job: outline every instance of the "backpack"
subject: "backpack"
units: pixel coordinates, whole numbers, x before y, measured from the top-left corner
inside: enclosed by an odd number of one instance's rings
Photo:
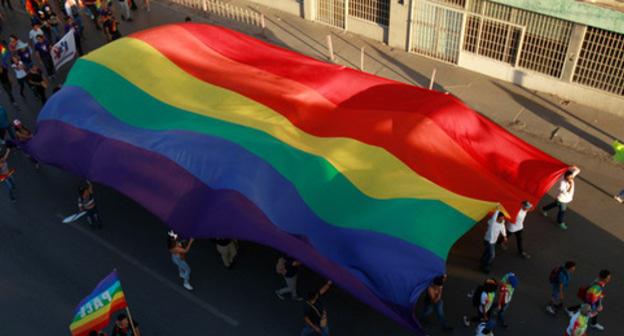
[[[477,286],[473,293],[472,299],[472,303],[474,307],[479,307],[481,304],[481,297],[485,289],[483,285],[478,285],[480,286]]]
[[[550,284],[558,284],[559,282],[559,275],[562,270],[562,267],[560,266],[553,268],[550,273],[548,279]]]
[[[589,287],[590,286],[582,286],[578,289],[577,293],[577,297],[580,299],[584,302],[586,301],[587,291]]]
[[[277,262],[276,267],[276,273],[277,273],[281,275],[285,275],[287,271],[286,268],[286,260],[284,257],[280,257]]]

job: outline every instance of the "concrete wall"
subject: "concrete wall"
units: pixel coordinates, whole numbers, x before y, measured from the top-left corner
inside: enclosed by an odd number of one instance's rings
[[[543,14],[570,21],[579,23],[590,26],[624,34],[624,12],[572,0],[490,0],[490,1]]]
[[[586,105],[624,117],[624,109],[622,108],[624,99],[620,96],[577,84],[572,83],[531,71],[522,69],[514,68],[509,64],[490,59],[468,52],[462,52],[458,65],[467,69],[479,72],[488,76],[517,84],[528,89],[535,90],[555,95],[559,97]]]
[[[303,0],[248,0],[251,2],[257,3],[262,5],[286,12],[287,13],[303,17]]]
[[[379,41],[388,42],[387,36],[388,34],[388,27],[383,26],[366,20],[363,20],[350,16],[347,19],[347,31],[363,36]]]

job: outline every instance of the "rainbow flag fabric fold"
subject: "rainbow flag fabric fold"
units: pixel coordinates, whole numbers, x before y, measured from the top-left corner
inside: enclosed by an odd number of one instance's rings
[[[140,32],[96,50],[76,62],[62,90],[51,98],[39,116],[37,133],[27,146],[36,158],[113,187],[131,197],[183,235],[198,237],[231,237],[265,244],[286,252],[332,280],[359,299],[407,327],[420,330],[410,313],[421,292],[436,275],[445,272],[445,260],[453,244],[500,203],[513,216],[524,199],[536,204],[567,166],[514,136],[449,95],[437,93],[332,64],[327,64],[220,27],[196,24],[174,24]]]
[[[91,294],[82,300],[75,310],[74,314],[74,318],[69,326],[72,336],[84,336],[89,334],[91,330],[99,331],[106,327],[109,322],[111,314],[116,311],[127,307],[125,297],[119,280],[116,271],[114,271],[101,281],[91,293]]]

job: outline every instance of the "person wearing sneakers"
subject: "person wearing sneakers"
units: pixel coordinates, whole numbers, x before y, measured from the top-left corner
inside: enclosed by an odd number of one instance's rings
[[[587,287],[582,287],[579,291],[579,296],[584,298],[584,303],[590,306],[591,310],[589,314],[590,318],[589,322],[589,326],[593,328],[601,331],[605,329],[604,325],[599,324],[597,318],[598,314],[603,311],[604,287],[611,281],[612,277],[611,272],[605,269],[600,271],[599,276],[592,284]],[[566,309],[566,312],[571,316],[581,308],[581,306],[576,306]]]
[[[546,308],[547,312],[555,316],[557,309],[563,308],[564,293],[568,286],[572,275],[576,269],[576,265],[574,261],[566,261],[566,263],[562,266],[557,267],[552,270],[549,276],[549,282],[552,288],[550,301]]]
[[[425,291],[424,298],[424,307],[418,318],[422,325],[427,323],[426,319],[434,310],[438,320],[445,332],[454,329],[448,325],[444,312],[443,300],[442,297],[444,285],[448,276],[444,274],[435,277]]]
[[[495,257],[496,244],[501,234],[505,243],[507,242],[507,238],[505,226],[505,215],[500,210],[496,210],[488,222],[488,227],[484,239],[484,251],[482,256],[480,259],[480,269],[486,274],[490,272],[490,268]]]
[[[523,229],[523,224],[526,217],[528,211],[532,208],[532,204],[526,200],[521,203],[521,207],[517,213],[515,222],[507,221],[506,230],[507,228],[508,235],[512,235],[516,237],[517,249],[520,256],[526,259],[530,259],[530,255],[524,251],[523,242],[523,235],[522,237]]]
[[[589,320],[591,312],[591,307],[587,304],[582,304],[578,312],[572,315],[568,326],[565,333],[565,336],[583,336],[587,335],[588,320]]]
[[[283,256],[278,259],[278,262],[276,268],[277,273],[283,276],[286,286],[282,288],[275,291],[275,295],[281,300],[284,300],[284,295],[290,293],[293,300],[300,301],[304,300],[297,295],[297,280],[299,269],[302,264],[298,261],[288,256]]]
[[[190,291],[194,289],[189,283],[190,277],[191,269],[186,260],[186,256],[190,249],[195,239],[191,238],[185,247],[178,239],[177,235],[173,234],[168,234],[168,248],[171,254],[171,258],[174,264],[178,267],[179,275],[184,281],[183,284],[184,288]]]
[[[463,316],[463,322],[466,327],[469,327],[471,322],[482,322],[486,323],[489,321],[494,305],[495,297],[498,286],[498,284],[496,280],[492,278],[485,280],[484,284],[478,286],[471,295],[473,306],[477,308],[477,313],[474,317],[470,318],[466,315]]]
[[[487,326],[490,330],[494,330],[498,325],[504,329],[510,327],[505,322],[505,314],[509,307],[514,293],[518,286],[519,282],[518,277],[514,273],[510,272],[502,277],[498,287],[498,291],[495,304],[493,308],[493,315],[496,315],[496,319],[493,317],[488,321]]]
[[[624,203],[624,189],[622,189],[618,194],[614,196],[614,199],[620,203]]]
[[[581,171],[576,165],[572,165],[568,171],[566,171],[563,178],[560,182],[557,196],[555,201],[543,207],[542,212],[544,216],[548,216],[548,211],[558,206],[557,224],[558,223],[561,229],[565,230],[568,228],[564,221],[564,216],[567,209],[568,205],[573,199],[575,188],[575,178]]]

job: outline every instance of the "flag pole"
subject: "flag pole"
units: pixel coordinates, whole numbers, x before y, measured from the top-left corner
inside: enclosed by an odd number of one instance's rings
[[[138,336],[137,332],[134,325],[134,321],[133,320],[128,306],[127,305],[125,309],[130,323],[130,324],[133,334],[133,336]]]

